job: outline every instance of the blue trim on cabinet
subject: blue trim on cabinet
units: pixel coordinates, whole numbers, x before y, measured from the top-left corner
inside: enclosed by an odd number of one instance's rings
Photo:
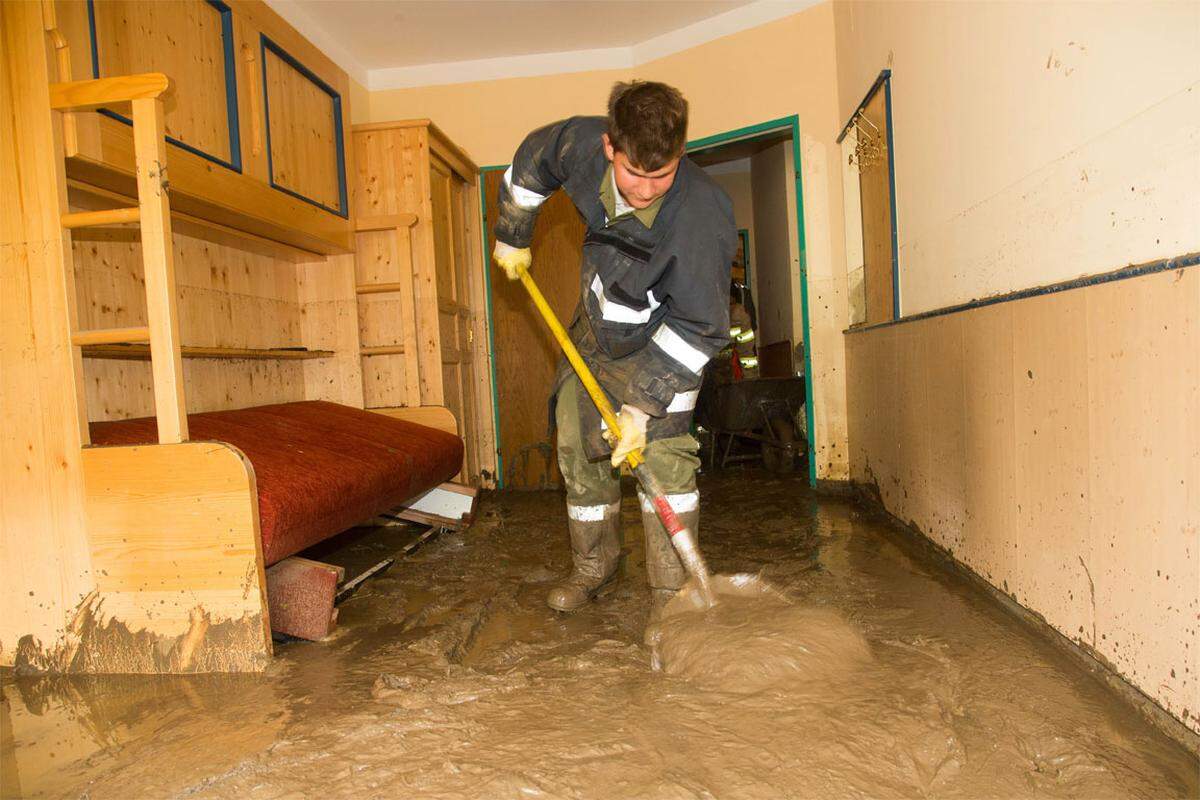
[[[271,187],[343,218],[348,218],[348,195],[345,162],[345,150],[341,96],[337,91],[264,34],[260,34],[261,42],[262,82],[264,116],[268,162],[268,179]],[[274,180],[271,140],[269,93],[267,86],[267,74],[266,53],[269,50],[328,95],[331,99],[334,115],[336,162],[339,196],[339,208],[333,208],[279,184]]]
[[[221,21],[226,93],[227,125],[229,138],[230,160],[226,160],[205,152],[194,146],[170,136],[165,136],[166,142],[211,162],[240,173],[242,169],[239,120],[237,100],[236,68],[232,15],[230,7],[220,0],[204,0],[220,14]],[[95,0],[87,0],[87,5],[91,50],[92,78],[99,79],[100,75],[95,8]],[[109,109],[99,109],[98,113],[132,127],[132,119]]]

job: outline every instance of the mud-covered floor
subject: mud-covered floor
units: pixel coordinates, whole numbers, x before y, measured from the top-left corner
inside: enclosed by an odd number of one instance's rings
[[[622,577],[599,601],[570,616],[557,615],[542,604],[546,588],[568,563],[563,504],[557,493],[503,494],[486,499],[471,530],[430,541],[343,604],[339,631],[331,641],[280,645],[272,670],[264,676],[31,679],[4,674],[0,795],[106,798],[181,797],[245,798],[548,797],[774,798],[779,797],[1196,797],[1200,792],[1197,762],[1108,693],[1099,682],[957,579],[906,556],[876,521],[841,500],[816,498],[800,481],[737,471],[703,479],[702,543],[714,572],[759,572],[815,619],[843,619],[866,638],[870,659],[753,691],[734,685],[705,685],[651,671],[643,637],[647,614],[638,505],[627,489],[624,510],[627,555]],[[411,541],[413,530],[392,527],[353,535],[328,559],[362,565]]]

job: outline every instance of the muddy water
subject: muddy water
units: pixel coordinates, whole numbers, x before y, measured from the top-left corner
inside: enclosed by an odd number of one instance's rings
[[[3,796],[280,798],[287,797],[717,797],[1197,797],[1197,762],[1110,696],[1102,686],[962,584],[903,555],[871,520],[839,501],[819,500],[796,482],[758,476],[756,492],[747,492],[746,472],[703,482],[702,542],[714,573],[755,575],[708,613],[670,607],[650,632],[664,667],[655,672],[646,642],[648,614],[636,498],[625,501],[627,552],[622,579],[580,613],[562,617],[543,607],[543,595],[568,560],[561,499],[552,494],[505,495],[487,502],[471,532],[441,537],[365,588],[341,608],[339,632],[331,642],[285,645],[267,676],[148,679],[5,680],[0,752]],[[383,530],[365,544],[384,551],[406,534]]]

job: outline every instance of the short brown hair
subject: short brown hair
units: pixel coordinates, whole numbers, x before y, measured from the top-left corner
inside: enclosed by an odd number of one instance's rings
[[[615,83],[608,102],[608,135],[614,149],[623,152],[634,166],[649,171],[657,170],[682,154],[686,143],[688,115],[688,104],[678,90],[664,83],[641,81]]]

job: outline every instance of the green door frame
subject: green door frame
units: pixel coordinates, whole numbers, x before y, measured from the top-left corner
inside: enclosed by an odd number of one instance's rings
[[[816,464],[813,450],[814,422],[811,356],[812,344],[807,279],[806,240],[804,222],[802,169],[799,120],[798,115],[792,115],[690,141],[687,145],[688,152],[709,149],[736,141],[754,139],[785,131],[790,132],[793,151],[797,215],[796,224],[799,259],[801,312],[804,341],[805,409],[808,439],[808,468],[810,486],[816,486]],[[485,269],[485,282],[487,294],[487,318],[491,353],[491,383],[493,402],[498,481],[499,488],[503,488],[504,471],[500,449],[501,437],[495,367],[490,254],[487,225],[486,192],[483,177],[488,172],[507,169],[509,164],[484,166],[480,168],[481,225],[484,253],[489,267]]]

